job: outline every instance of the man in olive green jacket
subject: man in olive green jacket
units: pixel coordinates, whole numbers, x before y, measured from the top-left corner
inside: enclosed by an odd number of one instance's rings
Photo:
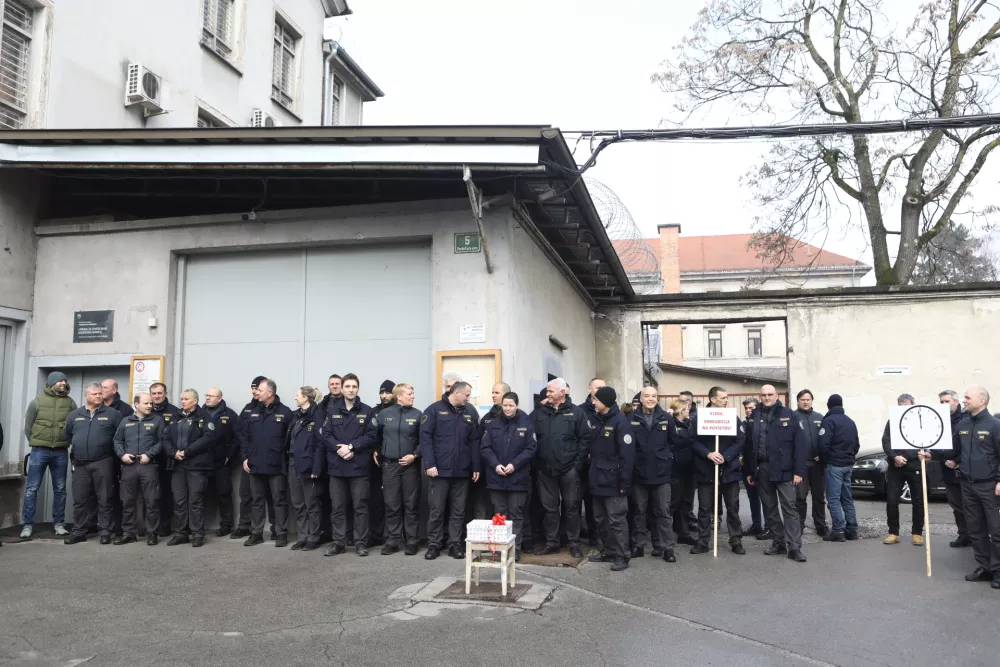
[[[55,371],[48,375],[44,392],[33,400],[27,409],[24,432],[31,448],[28,461],[27,480],[22,511],[23,528],[21,534],[22,540],[32,537],[35,516],[37,492],[47,467],[50,471],[53,488],[53,522],[56,534],[62,536],[69,534],[64,525],[68,463],[68,440],[64,432],[67,416],[78,407],[74,400],[68,396],[69,384],[65,374]]]

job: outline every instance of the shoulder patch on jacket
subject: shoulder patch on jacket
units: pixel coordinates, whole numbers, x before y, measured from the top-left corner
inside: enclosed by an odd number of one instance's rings
[[[424,414],[421,418],[421,423],[425,423],[427,421],[428,417],[428,415]]]
[[[819,435],[823,435],[826,433],[825,428],[821,427],[818,432]]]
[[[632,444],[633,439],[631,434],[625,434],[623,438],[624,443],[627,444]]]
[[[213,431],[215,430],[215,426],[213,422],[209,422],[207,426],[208,430]]]

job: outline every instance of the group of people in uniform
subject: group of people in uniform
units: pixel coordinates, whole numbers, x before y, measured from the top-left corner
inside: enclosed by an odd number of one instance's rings
[[[744,556],[743,534],[772,541],[764,553],[803,562],[802,531],[810,486],[817,532],[830,542],[857,539],[857,522],[850,493],[850,470],[859,447],[857,429],[838,395],[830,395],[827,415],[812,412],[812,392],[800,391],[797,411],[783,405],[771,384],[746,402],[735,436],[698,435],[698,408],[687,391],[666,410],[652,386],[619,407],[616,390],[594,377],[583,402],[574,405],[567,382],[557,377],[525,407],[506,383],[492,387],[493,407],[482,417],[469,402],[471,386],[454,373],[443,377],[444,395],[424,410],[416,409],[413,385],[384,381],[374,408],[359,401],[360,379],[353,374],[330,376],[327,394],[307,385],[296,390],[294,410],[279,399],[275,382],[261,375],[251,382],[252,400],[238,413],[228,407],[219,388],[183,390],[178,408],[170,404],[163,382],[134,397],[132,407],[122,402],[113,379],[85,386],[85,406],[75,407],[64,375],[55,371],[28,410],[25,432],[31,446],[21,537],[32,536],[37,489],[46,468],[53,471],[55,531],[69,544],[83,542],[95,526],[101,543],[127,544],[145,536],[149,545],[170,534],[169,546],[205,544],[205,508],[213,494],[219,513],[218,537],[245,538],[244,546],[263,545],[266,521],[276,547],[287,547],[291,518],[296,523],[293,550],[311,551],[328,541],[327,556],[343,554],[350,545],[360,557],[381,541],[383,554],[415,555],[425,526],[427,558],[463,558],[466,519],[502,514],[513,522],[517,559],[525,546],[542,555],[559,553],[564,542],[573,558],[583,558],[582,534],[601,549],[589,557],[620,572],[649,548],[653,557],[675,563],[678,543],[691,544],[691,554],[708,554],[712,529],[716,470],[731,552]],[[955,449],[942,459],[962,480],[963,517],[980,566],[974,578],[1000,581],[1000,524],[1000,463],[1000,423],[986,412],[978,387],[965,396],[967,408],[955,421]],[[64,525],[65,475],[60,479],[60,459],[68,450],[73,473],[74,519],[72,532]],[[744,530],[739,516],[740,485],[747,488],[754,525]],[[713,386],[708,395],[709,407],[729,407],[726,389]],[[817,512],[817,487],[827,493],[834,526],[827,531],[822,503]],[[239,518],[233,512],[233,468],[238,469]],[[421,498],[425,496],[427,519],[421,526]],[[984,542],[978,527],[988,524],[990,537]],[[699,506],[695,522],[690,520],[695,498]],[[996,496],[986,493],[987,481],[995,486]]]

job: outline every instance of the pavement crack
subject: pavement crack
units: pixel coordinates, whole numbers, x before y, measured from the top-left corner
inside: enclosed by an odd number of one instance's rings
[[[782,654],[786,657],[793,658],[818,667],[841,667],[833,663],[827,662],[795,651],[780,645],[752,638],[732,631],[651,608],[625,601],[572,584],[537,572],[532,569],[531,574],[552,583],[557,587],[564,587],[586,595],[637,611],[642,612],[668,620],[683,624],[694,629],[711,632],[730,639]]]

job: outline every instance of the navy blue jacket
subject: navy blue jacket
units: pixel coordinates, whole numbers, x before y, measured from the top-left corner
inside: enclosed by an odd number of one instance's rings
[[[807,412],[797,408],[794,412],[802,422],[808,439],[808,445],[807,462],[815,462],[820,458],[819,447],[819,433],[824,415],[820,412],[814,409]]]
[[[214,465],[218,468],[226,465],[227,461],[238,460],[240,447],[237,434],[239,417],[223,400],[213,410],[204,405],[200,408],[211,421],[217,433],[217,442],[214,447]],[[170,419],[176,420],[178,413]],[[164,415],[168,414],[164,411]]]
[[[938,456],[934,456],[934,452],[932,449],[932,455],[937,460],[941,460],[942,464],[940,467],[942,481],[946,484],[959,484],[961,480],[957,470],[950,469],[944,464],[944,460]],[[951,429],[953,438],[959,422],[964,418],[965,414],[964,410],[960,407],[957,411],[951,412],[950,417]]]
[[[594,436],[590,451],[589,487],[592,495],[602,497],[628,496],[632,484],[636,455],[635,445],[629,420],[620,410],[617,405],[612,405],[606,414],[595,413]]]
[[[938,460],[958,460],[960,465],[959,472],[962,479],[972,482],[1000,482],[1000,421],[984,409],[977,416],[966,411],[956,426],[952,436],[953,450],[931,450],[932,458]]]
[[[490,422],[503,417],[502,407],[499,405],[493,405],[487,413],[480,418],[478,439],[481,441],[485,435]]]
[[[672,416],[657,404],[653,410],[651,426],[647,424],[641,408],[630,416],[630,423],[635,449],[635,464],[632,482],[647,485],[661,485],[669,482],[672,476],[673,460],[673,444],[676,436]]]
[[[134,409],[127,403],[122,401],[119,393],[116,392],[115,396],[111,403],[107,406],[116,410],[121,414],[123,418],[134,414]]]
[[[319,428],[314,422],[317,411],[316,405],[311,405],[306,410],[298,409],[293,413],[294,421],[288,433],[289,442],[288,449],[289,455],[293,460],[296,473],[300,478],[308,478],[313,474],[318,445],[317,439]]]
[[[690,419],[681,421],[671,415],[671,421],[674,433],[674,437],[672,446],[674,467],[674,474],[686,475],[691,470],[693,459],[693,452],[692,448],[694,437],[694,425]]]
[[[343,398],[335,401],[326,413],[318,435],[318,453],[313,465],[313,474],[320,475],[325,470],[331,477],[346,478],[364,477],[371,474],[374,439],[368,430],[372,409],[357,398],[349,411]],[[339,444],[352,445],[354,455],[350,460],[346,460],[337,454]]]
[[[820,459],[823,464],[836,467],[853,466],[860,447],[859,435],[855,422],[846,415],[842,407],[833,407],[823,419],[819,431],[819,447]]]
[[[217,447],[221,442],[221,431],[201,408],[196,408],[188,417],[181,414],[168,427],[168,436],[164,444],[165,454],[172,460],[178,451],[183,451],[185,458],[178,463],[186,469],[194,471],[211,471],[214,467]],[[182,442],[182,424],[188,425],[187,440]]]
[[[583,409],[572,404],[568,397],[557,409],[550,405],[539,406],[530,415],[538,443],[538,448],[536,453],[538,469],[549,477],[561,477],[575,468],[577,472],[582,473],[586,467],[591,441],[595,435],[592,431],[594,424]]]
[[[421,418],[420,439],[420,452],[423,458],[424,469],[437,468],[439,477],[452,478],[471,477],[472,473],[480,471],[480,459],[478,435],[478,422],[472,418],[466,408],[456,408],[446,399],[434,403],[425,410]]]
[[[773,418],[766,430],[765,445],[770,468],[770,482],[790,482],[795,475],[804,477],[806,473],[806,459],[808,451],[808,440],[802,423],[794,412],[779,401],[775,402]],[[763,417],[763,405],[757,405],[746,424],[743,460],[743,475],[751,477],[756,476],[757,460],[757,442],[760,431],[765,428]]]
[[[528,415],[519,409],[511,419],[502,414],[487,421],[483,419],[486,426],[481,446],[481,455],[485,470],[487,488],[491,490],[504,491],[528,491],[531,483],[529,468],[537,448],[537,444],[532,424]],[[514,473],[502,477],[496,471],[496,466],[514,464]]]
[[[180,414],[180,409],[177,407],[169,403],[166,399],[160,406],[154,404],[152,408],[152,414],[159,416],[164,422],[168,427],[172,421]]]
[[[294,420],[292,411],[280,402],[276,395],[271,405],[266,407],[262,402],[253,407],[246,418],[242,429],[241,454],[242,460],[247,461],[252,474],[277,475],[287,473],[285,447],[287,440],[287,433]]]
[[[64,432],[70,445],[72,458],[79,462],[93,462],[114,456],[114,436],[123,417],[121,413],[111,407],[103,404],[97,408],[92,417],[86,405],[80,407],[70,413],[67,417]]]
[[[739,458],[743,454],[746,424],[737,418],[737,436],[719,436],[719,452],[723,457],[725,461],[720,467],[720,483],[723,484],[741,481],[742,473]],[[694,435],[692,444],[693,456],[693,475],[696,483],[713,483],[715,464],[707,458],[708,454],[715,451],[715,435]],[[697,425],[691,424],[693,433],[697,434]]]

